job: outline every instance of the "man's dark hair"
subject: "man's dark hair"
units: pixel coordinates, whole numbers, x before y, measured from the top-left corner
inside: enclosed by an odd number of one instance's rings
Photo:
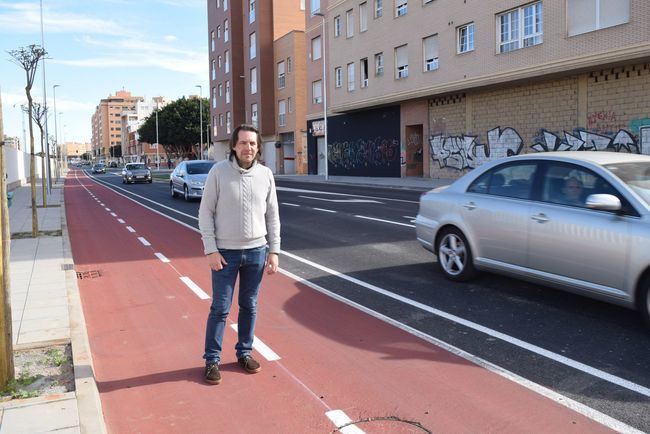
[[[231,136],[230,141],[230,159],[233,160],[236,156],[234,150],[238,140],[238,136],[240,131],[245,131],[252,132],[256,134],[256,139],[258,146],[258,151],[255,159],[258,160],[261,158],[262,145],[262,141],[261,136],[258,129],[254,126],[249,124],[242,124],[235,128]]]

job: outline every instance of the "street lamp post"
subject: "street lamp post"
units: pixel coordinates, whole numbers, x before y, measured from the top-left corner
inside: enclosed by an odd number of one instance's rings
[[[200,159],[203,159],[203,138],[202,117],[202,86],[200,85],[195,85],[196,88],[197,86],[200,90],[199,106],[200,108]]]
[[[46,86],[45,63],[45,58],[43,58],[41,63],[43,72],[42,76],[43,86],[43,105],[46,114],[44,118],[44,129],[45,137],[44,139],[45,147],[44,151],[47,164],[46,163],[47,183],[47,190],[50,195],[52,191],[51,180],[51,174],[49,152],[49,137],[48,133],[47,108]],[[41,38],[41,47],[45,49],[44,39],[43,16],[43,1],[40,0],[40,16]]]
[[[322,20],[322,35],[321,39],[322,43],[322,65],[323,69],[322,76],[323,74],[322,81],[323,102],[324,134],[325,156],[325,179],[327,182],[329,178],[328,173],[328,136],[327,113],[327,89],[326,80],[327,82],[326,73],[327,69],[326,62],[326,50],[325,46],[327,37],[325,23],[325,15],[320,12],[315,12],[314,16],[320,16]]]
[[[156,110],[155,114],[156,132],[156,144],[157,170],[159,171],[160,167],[159,154],[159,139],[158,120],[158,116],[159,102],[160,101],[156,100]]]
[[[59,145],[58,138],[57,119],[56,98],[56,88],[61,86],[57,84],[56,84],[54,85],[53,86],[53,97],[54,113],[55,135],[55,157],[56,155],[56,147],[57,149]],[[59,154],[59,160],[60,158],[60,152]],[[61,162],[58,163],[61,164]]]

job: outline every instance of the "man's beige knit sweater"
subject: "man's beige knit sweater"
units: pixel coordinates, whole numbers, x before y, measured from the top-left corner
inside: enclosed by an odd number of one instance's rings
[[[199,210],[199,226],[206,255],[215,252],[219,249],[249,249],[266,245],[268,236],[269,252],[280,253],[280,224],[277,198],[273,174],[270,169],[256,162],[248,169],[242,169],[234,159],[219,162],[213,166],[208,175]]]

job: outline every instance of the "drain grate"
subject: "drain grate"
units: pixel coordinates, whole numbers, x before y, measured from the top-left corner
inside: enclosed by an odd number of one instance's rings
[[[101,273],[100,270],[93,270],[89,271],[77,272],[77,278],[81,280],[86,279],[93,279],[101,277]]]

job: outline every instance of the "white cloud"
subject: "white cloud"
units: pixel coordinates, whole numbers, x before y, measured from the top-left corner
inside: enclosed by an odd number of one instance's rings
[[[176,36],[172,35],[166,35],[165,37],[164,35],[164,40],[170,42],[176,41],[178,38]]]
[[[88,33],[125,36],[123,35],[132,33],[127,27],[111,20],[102,19],[75,13],[61,13],[44,6],[43,17],[43,24],[45,32],[62,33]],[[40,33],[40,9],[37,3],[12,3],[0,2],[0,7],[10,11],[0,12],[0,33],[21,34],[27,34]]]

